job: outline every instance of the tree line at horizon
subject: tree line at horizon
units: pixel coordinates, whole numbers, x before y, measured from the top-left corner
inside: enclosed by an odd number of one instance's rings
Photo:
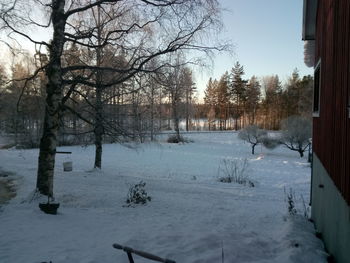
[[[292,116],[301,116],[305,118],[311,118],[312,114],[313,86],[313,77],[309,75],[301,77],[297,69],[294,70],[291,75],[283,85],[278,75],[267,76],[260,78],[253,76],[249,79],[244,79],[244,67],[237,61],[232,69],[224,73],[218,80],[210,78],[205,89],[204,103],[202,111],[202,115],[208,117],[208,130],[222,130],[231,129],[238,130],[250,125],[257,125],[262,128],[270,130],[276,130],[280,129],[280,124],[282,120]]]
[[[179,125],[181,117],[186,119],[187,129],[191,129],[192,117],[194,110],[195,95],[196,89],[193,82],[192,71],[186,64],[184,55],[177,55],[175,61],[168,61],[174,66],[152,73],[137,73],[127,81],[101,89],[100,94],[85,85],[77,85],[65,102],[60,114],[60,126],[58,134],[59,144],[61,145],[93,143],[97,117],[99,113],[104,142],[118,142],[126,140],[143,141],[147,139],[153,140],[160,131],[173,129],[180,131]],[[44,63],[48,60],[47,54],[38,53],[34,56],[28,55],[16,59],[8,72],[0,65],[0,132],[13,136],[14,144],[23,147],[38,147],[41,137],[45,104],[47,77],[42,73],[31,79],[32,74]],[[64,51],[64,59],[67,64],[81,63],[85,59],[94,59],[87,57],[87,50],[79,50],[73,45]],[[123,59],[109,51],[100,56],[105,65],[123,63]],[[101,73],[101,83],[108,82],[113,76]],[[77,75],[83,73],[78,71]],[[98,106],[100,109],[97,115]]]
[[[281,120],[291,116],[298,115],[307,118],[311,117],[313,78],[309,76],[300,77],[299,72],[295,69],[285,84],[281,83],[277,75],[267,76],[260,78],[253,76],[248,80],[243,78],[244,74],[243,66],[237,61],[230,72],[226,71],[218,80],[210,78],[204,93],[204,103],[199,103],[191,69],[183,65],[174,68],[170,71],[159,74],[138,74],[129,81],[122,84],[112,86],[102,92],[102,105],[104,128],[104,141],[111,142],[120,140],[126,137],[131,140],[143,141],[149,139],[153,140],[158,133],[165,130],[174,130],[180,132],[180,120],[184,121],[184,130],[238,130],[250,125],[257,125],[262,128],[270,130],[279,130]],[[0,105],[1,109],[0,120],[0,131],[9,134],[13,134],[15,143],[27,147],[38,147],[42,129],[42,122],[45,103],[45,86],[47,82],[45,75],[41,74],[26,83],[26,89],[22,89],[26,78],[48,59],[46,54],[38,54],[33,58],[26,56],[19,60],[11,67],[10,74],[0,67]],[[66,103],[66,108],[61,114],[61,125],[59,133],[60,145],[93,143],[94,121],[96,108],[94,104],[97,95],[89,89],[81,85]],[[73,63],[82,59],[83,51],[78,52],[75,45],[65,51],[66,63]],[[108,63],[120,63],[120,59],[107,52]],[[170,84],[177,79],[178,85]]]

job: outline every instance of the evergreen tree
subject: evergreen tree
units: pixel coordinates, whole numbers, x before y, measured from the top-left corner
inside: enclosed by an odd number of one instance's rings
[[[217,104],[216,93],[216,87],[214,83],[216,80],[212,81],[214,80],[211,78],[210,78],[207,85],[205,90],[204,93],[204,101],[207,106],[211,107],[213,106],[214,108]]]
[[[283,99],[284,108],[283,110],[284,112],[285,118],[294,115],[300,115],[300,103],[302,93],[301,86],[301,82],[298,70],[296,69],[295,68],[292,74],[289,78],[285,87]]]
[[[2,92],[5,85],[8,79],[5,69],[1,64],[0,67],[0,95],[1,93]]]
[[[313,95],[313,90],[314,80],[312,76],[311,75],[307,75],[302,78],[300,82],[301,90],[301,97],[299,103],[299,107],[300,115],[306,118],[311,118],[312,116]]]
[[[225,73],[220,79],[218,83],[217,90],[217,96],[218,110],[219,124],[220,130],[222,130],[226,129],[229,110],[229,100],[230,96],[229,89],[229,76],[228,72],[225,72]]]
[[[246,87],[247,81],[243,79],[244,71],[243,66],[238,62],[237,61],[231,71],[231,76],[230,90],[231,100],[233,104],[233,112],[232,114],[235,120],[235,129],[237,130],[242,126],[238,124],[239,120],[243,117],[244,120],[245,104],[247,100]]]
[[[204,97],[204,102],[206,106],[207,117],[209,126],[209,130],[211,130],[215,124],[216,115],[216,111],[218,104],[217,88],[218,84],[217,80],[212,80],[212,78],[210,78],[207,85],[206,89],[204,92],[205,96]]]
[[[256,76],[252,76],[248,83],[246,87],[246,100],[245,111],[248,115],[248,120],[250,125],[255,124],[256,122],[256,116],[259,105],[261,93],[261,86]]]
[[[294,115],[307,117],[311,117],[312,106],[313,80],[312,76],[305,76],[301,79],[297,69],[295,69],[292,74],[289,78],[285,86],[284,94],[283,98],[283,102],[285,106],[284,111],[284,118],[286,118]]]
[[[279,129],[279,124],[282,119],[282,111],[283,103],[282,98],[283,92],[281,83],[277,74],[272,76],[268,76],[263,79],[263,86],[264,98],[262,104],[263,125],[265,129]]]

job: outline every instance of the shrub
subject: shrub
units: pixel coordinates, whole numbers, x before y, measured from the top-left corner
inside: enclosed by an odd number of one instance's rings
[[[168,143],[177,143],[184,142],[184,138],[181,136],[174,135],[170,135],[167,140]]]
[[[233,159],[235,160],[229,159],[223,159],[220,164],[219,167],[219,181],[225,183],[236,183],[253,187],[255,186],[254,182],[250,180],[247,171],[248,167],[248,163],[247,159],[241,160]]]
[[[279,139],[273,138],[267,135],[267,136],[263,138],[262,143],[266,149],[272,150],[276,148],[277,146],[281,144]]]
[[[297,210],[295,206],[295,194],[291,187],[289,190],[289,193],[287,193],[285,187],[284,189],[285,196],[285,200],[287,203],[288,213],[292,216],[296,215],[297,214]]]
[[[168,143],[186,143],[193,142],[193,141],[183,137],[184,136],[170,135],[167,140]]]
[[[129,188],[129,193],[128,191],[126,203],[130,206],[134,204],[145,204],[149,201],[151,201],[151,197],[149,196],[148,195],[145,189],[146,183],[142,181],[138,182],[140,183],[134,185]]]
[[[300,200],[296,199],[295,191],[291,188],[289,188],[289,192],[288,193],[285,187],[284,188],[284,194],[285,196],[284,201],[286,202],[287,206],[288,213],[290,216],[301,215],[306,219],[309,220],[310,214],[310,206],[306,204],[303,195],[300,195]],[[298,205],[299,209],[297,207]]]

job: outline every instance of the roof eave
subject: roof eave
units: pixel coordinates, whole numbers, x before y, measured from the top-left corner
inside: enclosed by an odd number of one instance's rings
[[[318,0],[304,0],[303,13],[303,21],[302,40],[315,40],[316,31],[316,27],[317,9]]]

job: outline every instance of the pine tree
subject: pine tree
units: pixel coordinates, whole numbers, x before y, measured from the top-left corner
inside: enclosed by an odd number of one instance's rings
[[[256,116],[259,105],[260,98],[261,94],[261,86],[256,76],[252,76],[248,83],[246,87],[246,101],[245,110],[248,115],[248,120],[250,125],[255,124],[256,122]]]
[[[215,79],[214,82],[212,78],[210,78],[206,87],[206,89],[204,92],[204,100],[205,104],[209,106],[209,107],[214,106],[214,108],[217,104],[216,91],[216,87],[213,83],[217,81]]]
[[[313,93],[313,85],[314,81],[313,76],[309,75],[303,77],[300,82],[301,88],[301,95],[300,99],[299,104],[300,115],[306,118],[311,118],[312,116]]]
[[[285,86],[283,97],[283,104],[285,105],[284,110],[284,119],[294,115],[302,116],[307,117],[311,117],[312,98],[313,82],[313,78],[310,76],[304,76],[301,80],[299,73],[297,69],[295,69],[292,74],[289,78]]]
[[[6,83],[8,79],[5,69],[1,64],[0,67],[0,92],[3,91],[3,87],[4,88]]]
[[[229,100],[230,96],[229,89],[229,76],[228,72],[225,72],[223,76],[220,79],[218,83],[217,89],[217,93],[218,113],[220,130],[222,130],[226,129],[227,122],[229,110]]]
[[[268,76],[263,78],[263,89],[264,95],[263,93],[264,98],[262,102],[264,129],[279,129],[279,124],[283,117],[282,115],[283,105],[282,97],[283,93],[281,83],[277,74],[272,76]]]
[[[218,104],[217,88],[218,84],[217,80],[212,80],[212,78],[210,78],[207,85],[206,89],[204,92],[205,96],[204,98],[204,102],[206,106],[207,116],[210,131],[213,127],[215,122],[216,116],[216,111]]]
[[[247,100],[246,87],[247,81],[242,78],[245,73],[244,74],[244,69],[242,65],[238,62],[237,61],[231,71],[231,76],[230,90],[231,100],[233,104],[233,116],[235,120],[235,129],[238,130],[241,125],[238,125],[238,121],[243,117],[243,121],[244,119],[245,108],[245,104]]]
[[[283,99],[284,109],[285,114],[284,118],[286,118],[293,115],[300,115],[300,102],[302,93],[299,73],[297,69],[294,69],[293,73],[292,74],[289,78],[285,87]]]

